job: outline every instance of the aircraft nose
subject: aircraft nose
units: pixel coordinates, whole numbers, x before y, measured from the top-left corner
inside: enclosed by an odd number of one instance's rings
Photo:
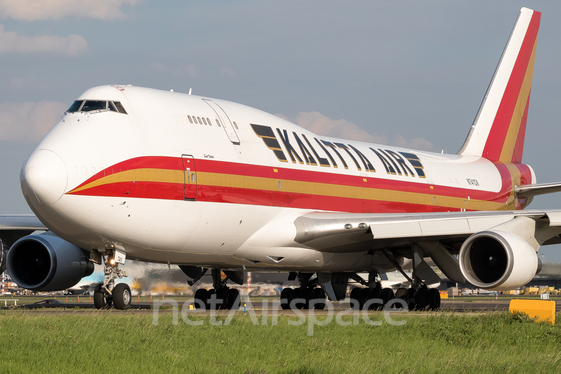
[[[28,160],[22,167],[20,175],[21,188],[24,194],[29,197],[35,197],[41,205],[51,205],[60,199],[64,193],[66,189],[68,177],[66,167],[63,161],[55,152],[45,149],[39,149],[32,153]]]

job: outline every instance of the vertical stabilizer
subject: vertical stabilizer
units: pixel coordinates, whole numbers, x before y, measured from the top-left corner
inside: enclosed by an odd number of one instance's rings
[[[494,162],[521,162],[522,158],[527,117],[538,33],[540,22],[541,13],[526,8],[522,8],[519,16],[494,75],[467,139],[458,154],[465,155],[482,156]]]

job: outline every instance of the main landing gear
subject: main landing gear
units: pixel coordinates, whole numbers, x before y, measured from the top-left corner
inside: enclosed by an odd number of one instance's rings
[[[412,277],[409,277],[391,254],[386,251],[382,251],[388,259],[402,274],[411,284],[411,289],[400,288],[395,292],[395,297],[402,299],[407,302],[409,310],[436,310],[440,308],[441,302],[439,290],[433,288],[429,289],[426,283],[430,284],[440,282],[440,278],[434,272],[430,266],[423,260],[424,254],[420,248],[416,245],[412,245],[410,255],[412,267]]]
[[[238,276],[236,272],[225,272],[226,278],[222,279],[220,269],[212,269],[213,289],[208,290],[202,288],[195,291],[195,298],[196,302],[195,304],[196,308],[201,309],[203,308],[207,310],[214,309],[228,310],[232,309],[236,310],[240,308],[240,295],[237,289],[227,287],[227,283],[228,279]]]
[[[382,288],[380,282],[376,282],[374,287],[362,288],[357,287],[352,289],[350,296],[351,307],[356,310],[362,310],[365,308],[372,310],[382,309],[389,301],[395,298],[394,291],[390,288]]]
[[[300,287],[294,289],[292,288],[284,288],[281,292],[281,308],[284,310],[289,309],[293,306],[299,309],[316,309],[323,310],[325,307],[326,294],[319,285],[317,277],[312,279],[313,273],[299,273],[297,276],[296,273],[291,273],[288,280],[293,280],[297,277],[300,284]],[[299,299],[292,305],[291,304],[294,299]]]
[[[367,307],[371,310],[383,309],[389,301],[395,298],[402,299],[407,303],[409,310],[436,310],[440,308],[440,294],[438,290],[433,288],[428,288],[423,284],[418,286],[417,288],[413,287],[408,289],[404,288],[400,288],[396,290],[395,295],[392,289],[388,288],[382,288],[378,282],[376,288],[356,288],[352,289],[350,296],[352,308],[361,310]]]
[[[107,309],[113,306],[117,309],[126,309],[130,308],[132,297],[130,287],[124,283],[115,284],[115,279],[125,277],[128,275],[118,267],[119,263],[115,259],[115,253],[111,253],[103,256],[104,268],[104,274],[105,274],[103,283],[97,285],[94,292],[94,305],[96,309]]]

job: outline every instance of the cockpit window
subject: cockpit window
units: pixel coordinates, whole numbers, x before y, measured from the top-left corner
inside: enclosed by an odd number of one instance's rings
[[[87,112],[97,110],[106,110],[107,108],[107,101],[88,101],[90,100],[86,101],[85,102],[81,109],[82,112]]]
[[[115,101],[114,103],[113,101],[113,103],[117,109],[118,112],[120,113],[127,114],[127,113],[124,108],[120,102]]]
[[[84,101],[74,101],[74,102],[67,111],[68,112],[75,112],[79,111],[80,108],[83,102]]]
[[[76,100],[70,107],[67,112],[71,113],[76,112],[81,112],[104,111],[111,111],[120,113],[127,114],[127,113],[121,103],[117,101],[90,100]]]

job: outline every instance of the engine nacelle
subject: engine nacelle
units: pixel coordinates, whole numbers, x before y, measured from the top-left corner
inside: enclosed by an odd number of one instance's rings
[[[7,265],[12,279],[20,286],[27,289],[38,291],[57,291],[69,288],[78,283],[83,277],[91,275],[94,269],[94,265],[88,259],[84,252],[78,247],[62,239],[50,232],[27,236],[17,240],[8,252]]]
[[[507,231],[497,230],[490,230],[477,233],[469,237],[463,244],[459,253],[459,263],[461,271],[466,279],[476,287],[492,290],[510,290],[527,284],[539,271],[541,266],[535,249],[526,241],[516,234]]]

